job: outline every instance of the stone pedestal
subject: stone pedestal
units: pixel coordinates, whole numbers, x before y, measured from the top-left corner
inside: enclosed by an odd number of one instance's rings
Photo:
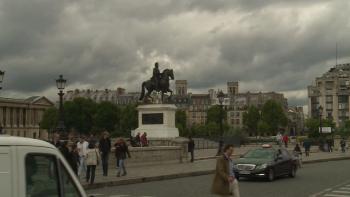
[[[138,123],[139,127],[130,134],[134,137],[139,133],[142,135],[145,131],[147,134],[147,139],[168,138],[174,138],[179,137],[179,132],[175,125],[175,115],[177,108],[174,104],[149,104],[147,105],[142,105],[138,106]]]

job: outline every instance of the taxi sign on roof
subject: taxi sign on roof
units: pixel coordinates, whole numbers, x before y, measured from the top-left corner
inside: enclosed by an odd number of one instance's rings
[[[273,147],[269,144],[264,144],[263,143],[262,148],[270,148]]]

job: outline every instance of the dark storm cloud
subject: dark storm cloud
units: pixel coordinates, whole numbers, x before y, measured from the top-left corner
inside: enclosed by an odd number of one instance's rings
[[[0,4],[0,68],[6,71],[5,80],[3,86],[9,95],[53,94],[55,87],[54,79],[61,73],[68,79],[68,88],[114,88],[121,86],[131,91],[139,91],[141,81],[149,79],[154,61],[159,61],[162,69],[169,67],[174,68],[176,79],[187,79],[192,90],[201,90],[211,88],[224,88],[227,81],[240,81],[242,91],[283,91],[292,104],[306,104],[306,87],[312,83],[315,78],[329,69],[334,63],[335,43],[339,41],[339,62],[350,62],[350,42],[348,38],[350,31],[350,24],[347,14],[350,9],[347,1],[331,1],[319,0],[315,1],[237,0],[228,1],[220,0],[166,0],[134,1],[110,0],[100,1],[94,0],[56,1],[34,0],[2,0]]]

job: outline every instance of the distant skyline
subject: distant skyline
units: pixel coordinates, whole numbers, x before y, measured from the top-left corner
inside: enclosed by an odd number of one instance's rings
[[[161,70],[168,68],[174,69],[176,79],[188,79],[189,92],[198,93],[207,92],[209,88],[226,90],[226,81],[240,81],[240,92],[267,92],[272,91],[284,93],[290,105],[307,106],[307,86],[313,84],[315,78],[328,71],[335,63],[336,41],[338,45],[338,64],[350,62],[350,24],[347,14],[350,10],[350,2],[346,0],[281,1],[241,0],[222,1],[202,0],[152,0],[148,1],[104,0],[51,1],[39,0],[1,0],[0,8],[0,69],[6,72],[0,96],[5,97],[23,98],[35,95],[42,95],[57,101],[57,89],[54,81],[62,73],[67,80],[67,89],[115,89],[122,86],[129,91],[140,91],[140,84],[151,77],[154,62],[159,61]]]

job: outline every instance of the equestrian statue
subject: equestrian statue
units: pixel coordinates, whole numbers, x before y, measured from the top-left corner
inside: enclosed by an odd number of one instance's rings
[[[158,62],[156,62],[154,67],[153,70],[153,75],[151,79],[143,82],[142,84],[142,88],[141,95],[139,99],[141,101],[146,101],[150,99],[153,100],[151,96],[150,96],[153,91],[160,92],[161,92],[161,100],[163,103],[163,98],[166,93],[170,92],[170,98],[169,96],[170,99],[173,93],[169,88],[170,84],[169,83],[169,79],[174,80],[174,76],[173,71],[172,69],[166,69],[161,73],[160,74]],[[147,93],[145,95],[145,89],[147,89]]]

